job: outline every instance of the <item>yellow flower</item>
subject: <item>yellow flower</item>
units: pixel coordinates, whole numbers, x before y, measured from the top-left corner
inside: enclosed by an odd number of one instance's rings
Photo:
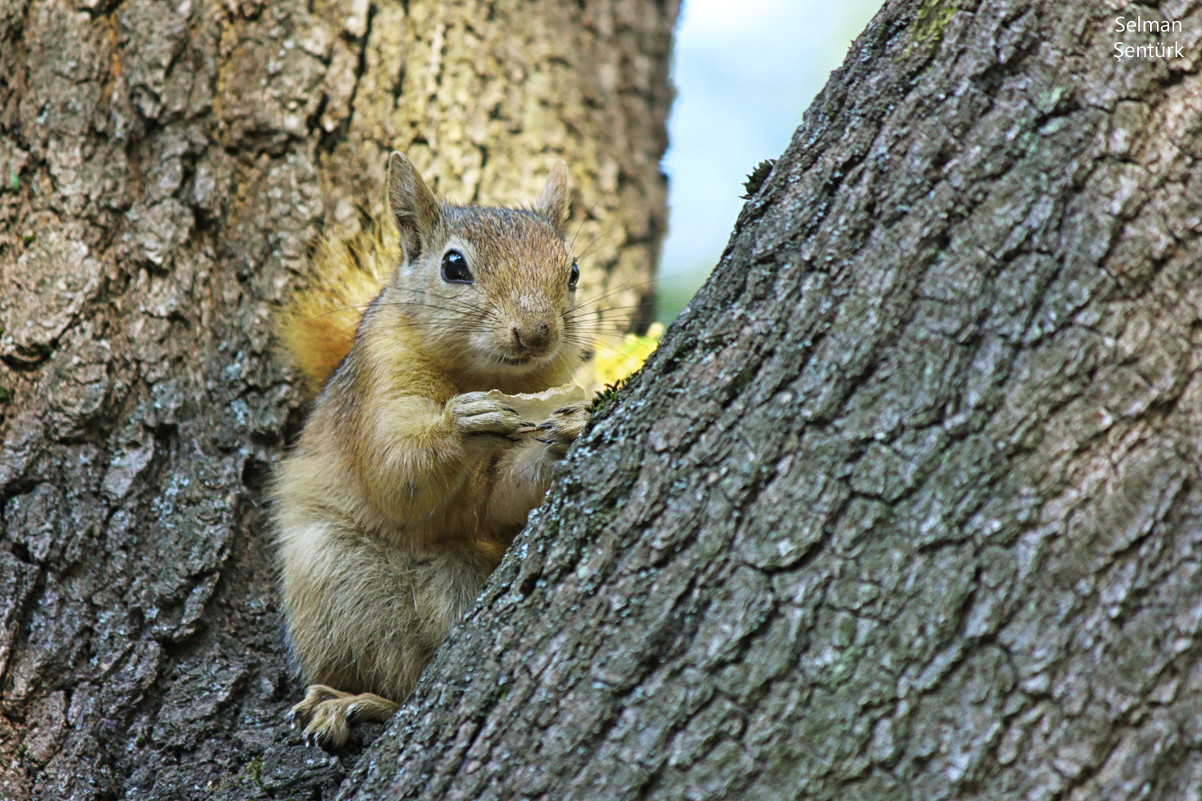
[[[594,372],[596,386],[600,387],[615,384],[633,374],[656,348],[665,331],[663,324],[656,322],[651,325],[644,336],[633,334],[626,334],[618,347],[601,349],[596,358]]]

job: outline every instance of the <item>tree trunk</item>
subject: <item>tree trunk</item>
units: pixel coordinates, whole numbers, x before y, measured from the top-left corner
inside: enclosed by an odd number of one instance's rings
[[[1202,267],[1195,242],[1202,228],[1199,3],[1166,6],[1187,57],[1115,60],[1114,42],[1147,43],[1148,34],[1118,34],[1108,3],[998,0],[973,6],[891,1],[867,28],[741,216],[716,274],[669,332],[658,353],[572,451],[568,471],[494,576],[474,613],[455,630],[411,699],[345,784],[343,798],[1038,799],[1198,798],[1202,790]]]
[[[665,221],[665,187],[657,165],[665,145],[668,51],[676,4],[634,0],[568,4],[514,0],[468,3],[267,0],[161,3],[144,0],[7,0],[0,13],[0,517],[0,799],[171,799],[329,797],[352,759],[328,760],[289,737],[283,715],[300,693],[283,648],[263,488],[302,410],[271,346],[269,305],[291,291],[310,239],[324,224],[356,223],[355,204],[380,207],[385,154],[403,148],[451,200],[505,203],[533,201],[555,157],[571,164],[579,250],[601,231],[609,235],[582,264],[595,292],[607,281],[645,282]]]

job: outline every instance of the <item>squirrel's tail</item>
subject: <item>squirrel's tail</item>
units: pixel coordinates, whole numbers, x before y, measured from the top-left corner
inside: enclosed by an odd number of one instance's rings
[[[276,317],[277,332],[287,352],[302,374],[308,390],[314,394],[318,391],[350,350],[359,324],[367,307],[377,295],[401,258],[400,246],[392,226],[379,219],[375,219],[348,239],[336,241],[323,237],[314,246],[308,261],[308,274],[305,288],[299,291],[278,310]]]

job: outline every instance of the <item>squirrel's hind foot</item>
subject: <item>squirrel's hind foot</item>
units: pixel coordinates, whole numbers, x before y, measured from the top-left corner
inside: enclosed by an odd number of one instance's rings
[[[310,685],[303,701],[293,707],[289,714],[289,722],[295,728],[302,728],[305,741],[310,745],[316,745],[327,751],[339,750],[346,742],[349,736],[351,724],[364,721],[386,722],[400,706],[396,703],[373,693],[350,694],[324,685]]]

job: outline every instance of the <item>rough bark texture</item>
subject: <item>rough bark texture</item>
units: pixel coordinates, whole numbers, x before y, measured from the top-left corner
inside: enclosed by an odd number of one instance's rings
[[[1197,798],[1202,792],[1202,267],[1196,242],[1202,230],[1202,84],[1197,59],[1202,19],[1199,3],[1167,3],[1142,15],[1182,20],[1184,60],[1114,60],[1114,32],[1116,9],[1103,2],[999,0],[978,4],[890,2],[858,41],[741,217],[716,274],[669,332],[659,352],[572,453],[570,468],[398,716],[344,785],[345,798],[1036,799]]]
[[[320,798],[332,793],[347,765],[290,741],[282,715],[300,695],[284,654],[261,489],[302,411],[269,341],[269,305],[290,290],[312,235],[329,222],[355,222],[355,204],[379,208],[385,152],[403,147],[453,201],[532,201],[555,157],[571,164],[581,251],[598,231],[612,233],[581,267],[628,284],[645,281],[665,218],[664,184],[657,165],[665,143],[668,51],[676,4],[626,0],[571,5],[554,2],[439,3],[425,0],[153,2],[149,0],[9,0],[0,6],[0,614],[0,799]]]

